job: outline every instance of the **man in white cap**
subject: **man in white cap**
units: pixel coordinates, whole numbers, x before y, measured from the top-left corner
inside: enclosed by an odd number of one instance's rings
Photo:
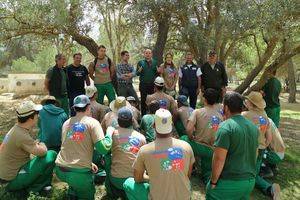
[[[109,152],[112,144],[112,138],[111,140],[112,131],[108,130],[105,137],[100,124],[96,119],[90,117],[90,99],[85,95],[80,95],[74,98],[74,107],[76,115],[65,122],[62,129],[62,143],[61,150],[57,156],[55,172],[58,178],[62,181],[68,183],[69,187],[68,195],[80,199],[94,199],[95,189],[92,172],[95,173],[99,170],[92,160],[94,149],[104,155]]]
[[[45,189],[49,190],[51,184],[53,169],[55,165],[54,161],[55,161],[57,155],[55,151],[47,151],[47,148],[45,144],[35,140],[30,136],[30,132],[34,126],[36,126],[38,119],[38,114],[42,107],[41,105],[37,105],[30,101],[25,101],[16,109],[18,121],[6,135],[0,147],[0,182],[7,182],[8,184],[6,188],[9,191],[27,190],[33,192],[39,192]],[[30,154],[37,156],[30,160]]]
[[[126,180],[123,186],[129,200],[144,200],[148,199],[148,193],[151,200],[173,200],[175,199],[188,200],[191,198],[191,187],[189,178],[191,174],[194,161],[195,161],[193,152],[191,146],[187,143],[178,139],[172,138],[172,115],[168,110],[160,109],[155,112],[155,119],[156,137],[155,141],[141,147],[137,157],[133,165],[134,171],[134,179],[130,178]]]
[[[97,89],[94,85],[90,85],[85,88],[86,95],[88,96],[90,100],[91,114],[92,117],[97,120],[101,123],[106,113],[108,113],[110,110],[108,106],[104,105],[101,104],[96,101],[97,95]]]
[[[147,96],[146,101],[147,106],[149,105],[151,101],[156,100],[158,100],[160,104],[160,108],[166,109],[170,111],[173,114],[175,114],[177,109],[176,103],[173,97],[164,93],[163,91],[164,87],[164,79],[161,77],[157,77],[154,82],[155,86],[154,89],[154,94],[150,95]]]
[[[256,125],[260,132],[258,140],[259,144],[258,151],[258,155],[256,165],[257,175],[255,181],[255,186],[259,189],[265,194],[269,196],[273,197],[273,199],[278,199],[280,195],[280,187],[277,183],[271,184],[265,180],[259,175],[260,171],[265,150],[268,147],[272,140],[272,128],[268,117],[265,111],[266,104],[261,93],[252,91],[247,97],[246,95],[245,106],[249,109],[241,114]]]

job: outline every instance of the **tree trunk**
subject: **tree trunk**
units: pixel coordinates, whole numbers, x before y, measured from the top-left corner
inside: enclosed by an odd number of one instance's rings
[[[300,52],[300,46],[297,46],[297,47],[287,53],[283,53],[278,57],[276,58],[274,62],[267,67],[266,68],[263,73],[259,80],[250,88],[245,92],[245,95],[249,94],[252,91],[259,91],[265,84],[270,77],[272,73],[278,69],[279,67],[283,66],[286,61],[290,59],[297,54],[299,54]]]
[[[288,72],[289,88],[289,95],[288,102],[291,103],[296,103],[296,84],[295,75],[295,71],[292,59],[289,59],[288,62]]]
[[[82,35],[77,32],[73,32],[69,34],[72,36],[73,40],[74,40],[79,44],[87,48],[89,52],[95,56],[96,58],[97,56],[97,50],[98,46],[96,42],[91,38],[87,36]]]
[[[256,67],[249,73],[245,79],[235,90],[237,92],[241,94],[247,89],[255,78],[261,71],[264,67],[267,62],[272,55],[277,43],[278,39],[275,37],[273,37],[269,42],[267,47],[262,58]]]
[[[170,25],[169,24],[170,15],[164,15],[164,17],[160,19],[157,23],[158,23],[158,33],[153,51],[153,57],[158,60],[158,64],[161,64],[163,61],[163,56],[164,50],[166,43]]]

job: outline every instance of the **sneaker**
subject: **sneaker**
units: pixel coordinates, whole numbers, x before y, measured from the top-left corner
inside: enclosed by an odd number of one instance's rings
[[[279,184],[273,183],[271,188],[271,192],[272,198],[274,200],[280,200],[280,188]]]

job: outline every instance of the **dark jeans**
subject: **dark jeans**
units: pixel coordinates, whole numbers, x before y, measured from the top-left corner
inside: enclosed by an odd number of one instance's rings
[[[190,108],[191,106],[194,110],[195,109],[197,101],[197,87],[184,87],[183,85],[180,89],[179,93],[180,95],[184,95],[189,98],[190,104]]]
[[[132,96],[137,100],[135,101],[139,102],[139,99],[135,90],[132,84],[126,84],[118,83],[118,95],[120,96],[129,97],[127,96]]]
[[[147,84],[145,83],[140,83],[139,87],[141,98],[141,112],[142,116],[146,114],[147,109],[146,100],[147,95],[153,94],[154,92],[154,83]]]
[[[80,95],[85,94],[85,92],[80,91],[82,92],[70,93],[68,94],[69,98],[69,104],[71,113],[71,117],[75,116],[76,114],[75,109],[74,111],[73,104],[74,98]]]

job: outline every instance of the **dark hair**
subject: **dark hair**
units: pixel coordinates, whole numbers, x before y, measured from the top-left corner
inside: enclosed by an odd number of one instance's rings
[[[194,56],[195,55],[191,52],[186,52],[186,55],[184,56],[190,55]]]
[[[85,112],[87,109],[89,105],[88,103],[85,107],[79,108],[81,107],[75,107],[74,105],[74,110],[77,112]]]
[[[52,104],[58,107],[60,107],[60,103],[58,101],[49,99],[47,100],[43,103],[43,105],[47,105]]]
[[[223,102],[224,107],[227,106],[231,113],[241,113],[243,109],[243,99],[242,95],[236,92],[229,92],[225,94]]]
[[[215,105],[213,104],[217,103],[218,99],[220,95],[218,91],[212,88],[209,88],[205,90],[203,94],[203,96],[206,100],[209,105]]]
[[[156,90],[162,91],[164,87],[165,86],[160,86],[156,85],[154,86],[158,89]]]
[[[74,58],[78,55],[82,57],[82,55],[79,51],[78,53],[73,54],[73,58]]]
[[[159,108],[160,110],[160,105],[158,101],[157,100],[153,100],[153,102],[152,100],[148,106],[148,109],[150,113],[151,114],[155,114],[155,113]]]
[[[34,112],[33,113],[29,115],[24,117],[19,117],[18,115],[18,119],[17,117],[19,123],[24,123],[28,121],[30,119],[34,119],[34,116],[40,112],[36,111]]]
[[[118,118],[118,125],[122,128],[127,128],[131,126],[132,126],[133,122],[132,119],[128,120],[126,120]]]
[[[121,56],[123,56],[128,53],[129,53],[129,52],[125,50],[121,52]]]
[[[99,45],[97,49],[98,50],[102,48],[106,49],[107,48],[103,45]]]
[[[59,52],[56,56],[55,54],[55,62],[56,62],[64,57],[64,55],[60,53]]]
[[[166,53],[164,59],[165,57],[165,61],[163,65],[164,65],[165,68],[167,66],[167,62],[166,61],[167,55],[171,55],[173,59],[173,54],[171,52],[167,52],[169,53]],[[174,64],[172,60],[171,65],[173,68],[174,66]]]

